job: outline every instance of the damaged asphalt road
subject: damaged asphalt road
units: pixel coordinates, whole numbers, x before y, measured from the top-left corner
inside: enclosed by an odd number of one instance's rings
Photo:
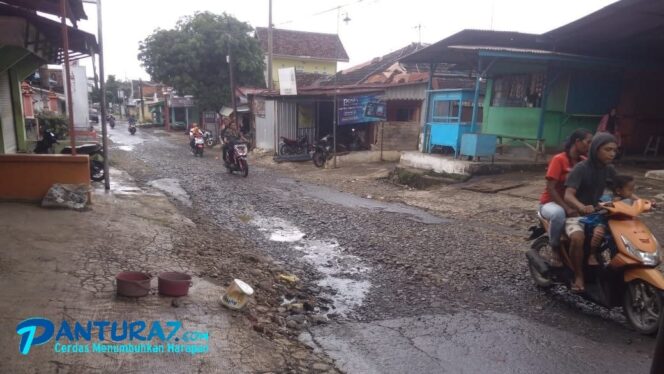
[[[167,178],[173,180],[191,197],[191,207],[174,193],[173,200],[189,218],[198,224],[208,223],[220,230],[231,231],[306,283],[306,290],[328,305],[321,310],[333,323],[308,328],[299,337],[335,360],[338,368],[348,372],[540,372],[544,373],[647,372],[655,340],[635,334],[627,328],[620,311],[598,308],[558,289],[544,294],[532,285],[525,261],[526,241],[499,226],[440,216],[403,205],[379,202],[292,179],[269,168],[257,167],[249,160],[250,173],[247,178],[228,174],[218,159],[219,147],[207,149],[203,159],[193,158],[185,135],[141,128],[132,144],[123,144],[123,125],[110,132],[113,145],[112,165],[126,171],[143,186]],[[297,318],[286,321],[292,330],[301,331],[302,326]],[[233,275],[239,277],[252,269],[234,269]],[[294,295],[283,295],[285,304]]]

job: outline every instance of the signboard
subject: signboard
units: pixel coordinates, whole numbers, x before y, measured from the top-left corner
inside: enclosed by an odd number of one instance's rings
[[[355,96],[345,97],[340,100],[338,108],[338,121],[339,125],[345,125],[372,122],[386,119],[386,103],[382,99],[381,95],[375,94],[371,94],[369,95]]]
[[[295,74],[295,70],[294,66],[289,68],[283,68],[278,70],[279,81],[280,95],[297,95],[296,79]]]
[[[262,97],[255,97],[253,102],[254,106],[254,112],[256,116],[261,118],[265,118],[265,99]]]

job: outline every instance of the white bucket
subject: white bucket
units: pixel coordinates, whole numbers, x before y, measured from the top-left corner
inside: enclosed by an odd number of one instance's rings
[[[253,288],[243,281],[238,279],[234,279],[231,283],[227,289],[225,293],[221,298],[221,303],[228,308],[238,310],[243,308],[246,304],[254,292]]]

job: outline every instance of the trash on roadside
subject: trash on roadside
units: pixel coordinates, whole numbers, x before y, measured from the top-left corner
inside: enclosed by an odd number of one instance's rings
[[[285,281],[289,283],[295,283],[299,281],[299,279],[296,275],[292,274],[279,274],[278,277],[279,280],[281,280]]]
[[[88,200],[88,194],[90,191],[90,186],[83,184],[54,184],[49,190],[42,200],[41,206],[47,208],[64,208],[77,210],[81,210],[86,207]]]
[[[231,309],[237,310],[241,309],[245,306],[248,301],[250,296],[252,296],[254,292],[253,288],[243,281],[238,279],[234,279],[229,286],[224,294],[221,299],[221,303],[225,306]]]

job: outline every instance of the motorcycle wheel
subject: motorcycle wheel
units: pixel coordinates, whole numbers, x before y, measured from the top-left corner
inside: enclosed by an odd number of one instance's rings
[[[638,332],[645,335],[652,335],[658,332],[659,324],[659,318],[662,311],[663,302],[662,297],[662,292],[645,282],[637,279],[628,283],[625,290],[623,300],[623,311],[630,325]]]
[[[206,146],[211,147],[215,146],[214,145],[214,139],[212,138],[208,138],[206,141]]]
[[[239,162],[240,171],[242,172],[243,177],[247,177],[249,172],[249,169],[247,161],[243,159],[242,158]]]
[[[91,180],[98,182],[105,180],[104,166],[103,162],[102,162],[98,160],[90,160],[90,170]]]
[[[279,154],[282,155],[288,155],[292,154],[292,152],[289,146],[285,144],[282,144],[280,147]]]
[[[315,166],[321,168],[325,165],[326,159],[323,153],[321,152],[315,152],[312,157],[312,160]]]
[[[545,289],[550,288],[553,284],[553,282],[547,275],[540,273],[536,266],[528,259],[528,265],[531,276],[533,280],[537,287]],[[546,260],[551,254],[551,248],[549,247],[548,238],[542,237],[533,244],[532,248],[535,252]]]

